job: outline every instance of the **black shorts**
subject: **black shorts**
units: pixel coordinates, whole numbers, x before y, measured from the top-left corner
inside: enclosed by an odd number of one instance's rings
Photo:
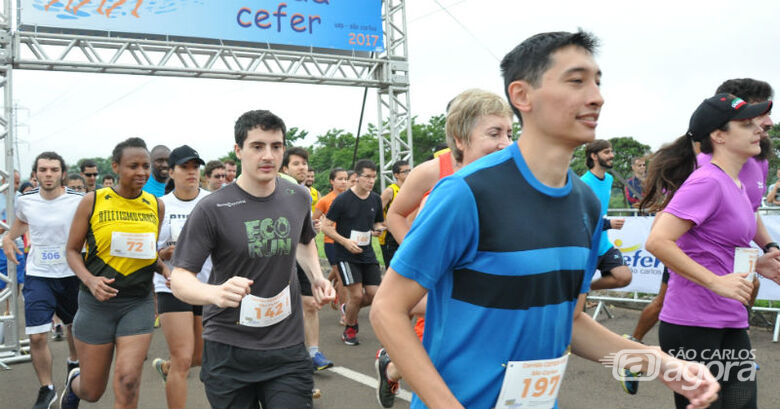
[[[301,294],[304,296],[313,296],[312,288],[311,283],[308,278],[306,274],[300,265],[296,261],[297,274],[301,290]]]
[[[335,252],[335,244],[333,243],[324,243],[324,251],[326,255],[326,257],[330,265],[333,266],[337,264]]]
[[[364,286],[370,286],[374,285],[378,286],[381,282],[381,274],[378,263],[373,263],[369,264],[363,263],[355,263],[344,261],[340,261],[337,265],[342,282],[344,286],[349,286],[355,284],[360,283]]]
[[[264,409],[283,408],[312,408],[312,390],[314,386],[311,359],[304,344],[273,350],[251,350],[204,339],[204,349],[200,378],[204,385],[207,398],[212,408],[259,408],[261,404]]]
[[[600,272],[602,276],[610,275],[612,270],[618,267],[625,265],[623,257],[619,250],[618,250],[613,246],[605,253],[599,257],[597,267]]]
[[[192,312],[196,316],[203,316],[203,307],[188,304],[175,297],[172,293],[162,292],[156,293],[157,299],[157,311],[158,315],[171,312]]]
[[[669,278],[669,271],[667,267],[664,267],[664,268],[662,276],[662,283],[664,284],[668,284]]]

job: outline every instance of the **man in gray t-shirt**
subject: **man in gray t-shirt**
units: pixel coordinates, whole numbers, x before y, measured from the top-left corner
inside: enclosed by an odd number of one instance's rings
[[[173,259],[174,270],[171,274],[171,288],[176,297],[189,304],[204,305],[204,349],[201,376],[209,402],[212,407],[285,407],[312,408],[312,363],[304,344],[300,287],[295,270],[295,261],[299,263],[310,280],[315,301],[322,305],[334,299],[335,294],[329,281],[322,276],[310,213],[310,195],[305,188],[279,178],[277,172],[282,160],[286,128],[282,120],[268,111],[245,112],[235,124],[236,155],[242,162],[243,172],[236,181],[203,199],[196,205],[180,234]],[[209,255],[214,267],[208,283],[202,283],[194,276]]]

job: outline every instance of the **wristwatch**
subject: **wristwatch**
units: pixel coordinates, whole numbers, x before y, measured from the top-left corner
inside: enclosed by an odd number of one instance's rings
[[[769,242],[771,243],[767,243],[763,248],[764,252],[769,252],[770,247],[771,248],[774,248],[780,250],[780,245],[776,242]]]

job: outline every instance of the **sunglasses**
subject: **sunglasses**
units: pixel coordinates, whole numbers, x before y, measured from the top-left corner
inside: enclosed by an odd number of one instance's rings
[[[97,173],[85,173],[83,174],[87,177],[95,177],[99,174]]]

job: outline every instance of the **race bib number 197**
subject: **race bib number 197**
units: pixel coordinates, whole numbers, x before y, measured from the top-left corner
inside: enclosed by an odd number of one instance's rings
[[[140,259],[152,259],[156,258],[156,245],[154,233],[136,233],[112,232],[112,237],[110,251],[110,255],[118,257],[122,257]]]
[[[544,360],[524,361],[508,361],[503,383],[495,409],[521,408],[533,408],[538,409],[554,407],[560,389],[560,385],[563,378],[569,355],[568,353],[560,358]]]

